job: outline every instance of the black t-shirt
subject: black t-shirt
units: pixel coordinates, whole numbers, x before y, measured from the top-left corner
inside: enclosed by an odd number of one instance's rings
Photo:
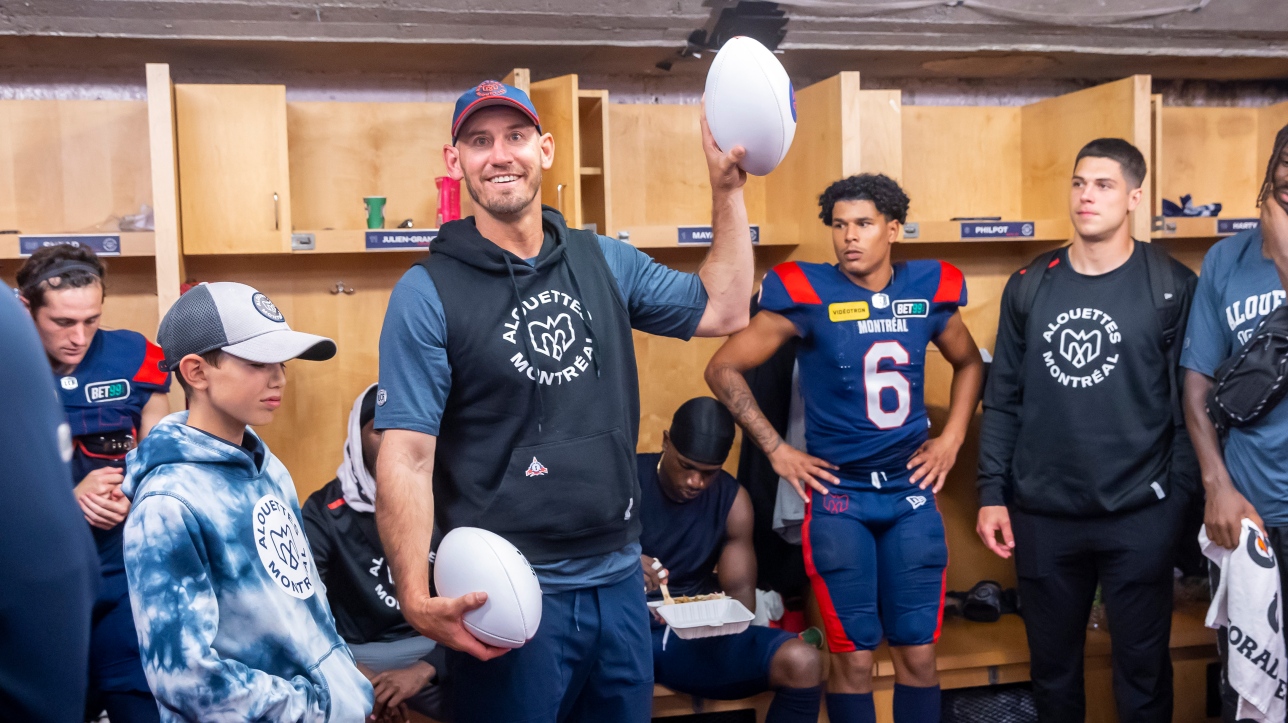
[[[392,575],[378,535],[374,514],[355,511],[345,503],[340,480],[334,479],[309,497],[302,507],[305,531],[335,619],[337,631],[346,642],[353,644],[398,640],[419,635],[403,618],[396,596]]]
[[[1096,277],[1077,273],[1069,263],[1067,250],[1062,250],[1042,280],[1024,329],[1017,305],[1021,274],[1013,274],[1004,291],[996,350],[985,395],[984,428],[981,433],[980,474],[981,504],[1003,504],[1003,490],[1011,489],[1014,504],[1028,512],[1057,515],[1092,515],[1133,510],[1170,495],[1169,470],[1175,433],[1173,400],[1168,376],[1169,350],[1163,346],[1163,330],[1153,301],[1143,245],[1138,241],[1133,255],[1119,268]],[[1194,274],[1176,261],[1171,262],[1185,309],[1194,290]]]
[[[99,563],[90,530],[72,494],[73,483],[70,465],[71,437],[44,352],[30,318],[7,285],[0,283],[0,404],[0,499],[0,608],[0,671],[0,720],[83,721],[87,684],[91,610],[99,580]]]

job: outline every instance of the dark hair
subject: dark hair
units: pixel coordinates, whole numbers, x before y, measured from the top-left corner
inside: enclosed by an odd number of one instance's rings
[[[50,290],[60,290],[84,287],[97,284],[103,288],[104,297],[107,291],[104,282],[106,267],[91,249],[81,246],[58,244],[37,249],[18,270],[16,278],[20,293],[26,300],[33,313],[46,304],[45,293]]]
[[[825,225],[831,226],[833,222],[833,208],[838,201],[871,201],[879,212],[887,219],[905,223],[909,206],[909,198],[897,182],[885,175],[864,173],[839,180],[830,185],[819,197],[820,217]]]
[[[1273,181],[1274,171],[1279,162],[1285,148],[1288,144],[1288,124],[1277,132],[1272,153],[1269,159],[1265,176],[1257,200],[1258,208],[1273,191]]]
[[[198,355],[208,364],[212,366],[218,367],[223,355],[222,349],[215,349]],[[184,377],[179,367],[176,365],[173,371],[175,378],[187,396],[191,397],[192,393],[192,389]]]
[[[1087,143],[1079,152],[1075,160],[1074,168],[1085,157],[1106,158],[1118,162],[1125,179],[1133,190],[1140,187],[1147,173],[1147,165],[1143,154],[1132,144],[1120,138],[1100,138]]]

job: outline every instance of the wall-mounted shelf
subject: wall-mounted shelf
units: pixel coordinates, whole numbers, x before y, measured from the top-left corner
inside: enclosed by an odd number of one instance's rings
[[[101,235],[110,235],[119,236],[121,244],[121,249],[118,257],[155,257],[155,234],[151,232],[132,232],[112,233],[108,232]],[[0,259],[16,259],[23,258],[19,252],[19,234],[5,234],[0,236]],[[111,256],[105,256],[110,261]]]
[[[688,226],[666,225],[636,226],[620,229],[619,232],[628,232],[630,237],[624,241],[638,248],[709,248],[710,243],[695,242],[689,243],[680,243],[681,228],[710,228],[701,224],[693,224]],[[779,236],[776,240],[762,236],[755,246],[760,247],[793,247],[797,245],[796,240]],[[763,226],[759,229],[763,234]]]
[[[1209,217],[1164,217],[1160,220],[1164,228],[1160,230],[1156,229],[1151,234],[1151,238],[1158,239],[1184,238],[1213,239],[1233,235],[1249,228],[1259,227],[1259,219],[1252,217],[1231,218]]]
[[[967,236],[962,233],[965,222],[975,226],[991,226],[993,222],[928,221],[916,222],[916,236],[908,237],[909,229],[905,226],[905,232],[899,241],[903,243],[995,243],[1034,242],[1047,243],[1055,241],[1066,241],[1069,237],[1069,222],[1061,220],[1044,220],[1023,223],[1032,226],[1031,235],[1006,236]],[[1004,221],[995,223],[999,225],[1009,223]],[[1008,222],[1013,225],[1020,222]]]

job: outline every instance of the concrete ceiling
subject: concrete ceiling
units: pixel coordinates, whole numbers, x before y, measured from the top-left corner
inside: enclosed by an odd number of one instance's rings
[[[146,59],[230,69],[255,65],[320,70],[453,73],[527,66],[539,77],[574,72],[620,75],[701,76],[707,61],[677,57],[691,31],[707,24],[713,0],[476,0],[468,10],[446,0],[26,0],[0,0],[0,64],[11,67],[132,65]],[[860,69],[871,77],[951,78],[1106,78],[1146,72],[1161,78],[1277,80],[1288,76],[1288,0],[956,0],[950,3],[919,0],[799,0],[781,4],[789,18],[782,59],[795,78],[820,79],[843,69]],[[671,59],[669,72],[655,67]]]

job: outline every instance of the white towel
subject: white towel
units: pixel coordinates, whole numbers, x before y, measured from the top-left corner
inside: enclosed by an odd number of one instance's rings
[[[1244,518],[1238,547],[1232,551],[1215,544],[1208,538],[1205,527],[1200,530],[1199,541],[1204,554],[1220,567],[1220,581],[1205,621],[1208,628],[1228,627],[1228,681],[1239,697],[1236,719],[1241,720],[1283,722],[1285,718],[1285,681],[1288,677],[1284,659],[1285,653],[1279,571],[1274,552],[1258,528],[1248,519]]]

